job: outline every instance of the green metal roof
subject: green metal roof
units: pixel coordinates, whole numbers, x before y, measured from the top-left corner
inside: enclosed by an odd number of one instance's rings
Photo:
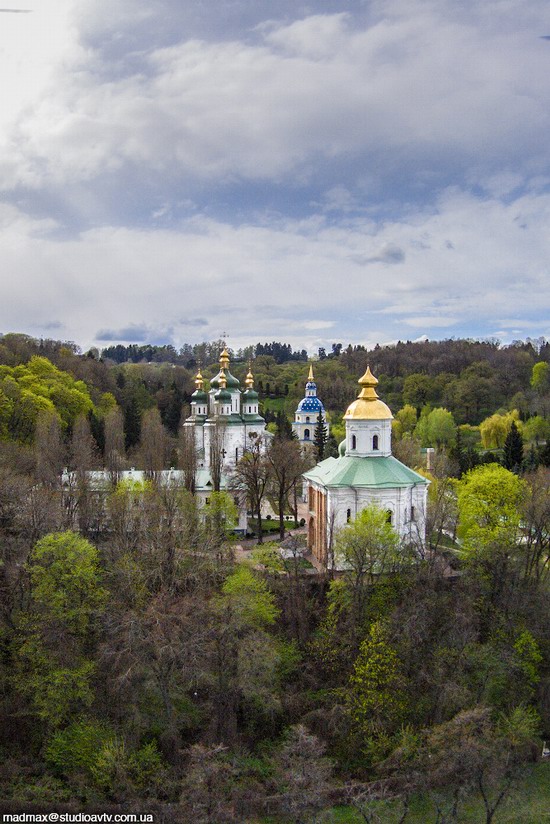
[[[329,487],[355,487],[384,488],[407,487],[418,484],[429,484],[428,480],[403,464],[393,456],[359,457],[342,456],[337,459],[331,457],[318,464],[311,470],[303,474],[305,479],[315,481]]]
[[[240,387],[240,381],[227,370],[224,371],[220,370],[216,376],[210,381],[210,388],[218,389],[220,385],[220,378],[224,375],[226,379],[226,385],[228,389],[234,389]]]

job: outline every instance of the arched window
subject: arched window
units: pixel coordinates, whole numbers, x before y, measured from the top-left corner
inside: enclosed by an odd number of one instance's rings
[[[304,440],[309,440],[310,438],[310,431],[309,429],[305,429],[304,432]]]
[[[411,506],[411,521],[415,521],[415,507],[413,506]]]
[[[308,423],[310,422],[310,417],[308,416],[307,415],[305,420],[307,424]]]
[[[373,450],[378,450],[379,448],[379,439],[378,435],[374,435],[373,438],[373,444],[372,446]]]
[[[351,509],[348,508],[346,517],[347,523],[349,523],[351,519]]]
[[[355,450],[357,446],[357,440],[355,435],[352,435],[351,440],[351,446],[352,450]]]
[[[387,510],[386,513],[386,522],[391,525],[392,523],[393,514],[392,514],[391,510]]]

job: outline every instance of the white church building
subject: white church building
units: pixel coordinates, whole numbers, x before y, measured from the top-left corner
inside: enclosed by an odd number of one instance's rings
[[[185,428],[193,428],[199,467],[207,471],[211,464],[211,455],[213,448],[221,449],[223,468],[226,473],[231,472],[250,444],[250,437],[270,437],[266,430],[266,423],[259,413],[259,395],[254,389],[254,379],[250,368],[245,380],[246,388],[243,393],[240,388],[240,381],[229,372],[230,357],[225,347],[220,356],[220,370],[210,382],[209,392],[204,389],[204,380],[199,369],[195,379],[196,389],[191,398],[191,414],[184,423]]]
[[[359,381],[361,390],[357,398],[348,408],[344,416],[346,436],[339,448],[339,457],[326,459],[304,474],[309,509],[308,546],[321,564],[326,567],[332,539],[336,531],[355,519],[364,508],[373,503],[386,512],[388,520],[401,538],[416,544],[424,543],[425,537],[428,480],[399,461],[392,455],[391,436],[392,412],[378,396],[376,389],[378,382],[368,367]]]

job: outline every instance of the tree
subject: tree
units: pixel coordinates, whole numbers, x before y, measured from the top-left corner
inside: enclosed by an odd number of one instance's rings
[[[542,395],[550,390],[550,364],[544,361],[533,364],[531,380],[531,387],[538,393]]]
[[[262,503],[267,490],[271,475],[271,465],[265,453],[263,437],[250,433],[246,451],[236,466],[231,483],[232,488],[243,491],[246,495],[257,522],[257,533],[258,543],[263,543],[262,520]]]
[[[503,415],[499,414],[494,414],[482,421],[480,425],[480,432],[482,444],[486,449],[502,448],[504,446],[508,433],[513,422],[519,421],[519,414],[516,409],[512,411]]]
[[[412,435],[417,423],[417,415],[416,408],[409,404],[405,404],[403,408],[397,413],[392,424],[392,435],[397,440],[401,440],[406,435]]]
[[[168,459],[169,451],[168,437],[161,420],[159,409],[155,407],[146,410],[142,415],[140,445],[141,458],[146,477],[152,480],[156,479],[161,471],[165,468]]]
[[[498,464],[485,464],[469,472],[457,483],[459,521],[458,532],[467,560],[477,572],[487,591],[487,599],[484,603],[484,610],[492,610],[500,604],[503,594],[509,592],[514,581],[512,561],[516,561],[521,554],[521,504],[526,492],[526,482]],[[484,619],[486,631],[490,625],[491,617],[488,611]]]
[[[361,624],[365,613],[367,602],[367,589],[372,586],[377,578],[395,568],[402,559],[399,549],[399,537],[387,520],[386,513],[373,503],[362,510],[354,521],[345,527],[337,534],[335,542],[335,553],[341,564],[347,569],[346,576],[352,593],[354,621],[357,626]]]
[[[322,461],[324,457],[325,449],[328,438],[327,428],[321,411],[319,411],[314,432],[314,444],[316,451],[318,461]]]
[[[325,747],[317,737],[309,732],[305,726],[299,724],[288,729],[283,743],[274,759],[278,782],[283,790],[273,799],[285,818],[297,824],[305,824],[312,821],[312,815],[321,810],[326,804],[331,787],[331,779],[333,768],[332,762],[324,755]]]
[[[182,784],[182,793],[180,799],[180,806],[186,820],[195,822],[195,824],[229,824],[236,821],[232,799],[232,793],[236,771],[226,746],[218,744],[207,747],[201,744],[194,744],[186,751],[187,763]]]
[[[518,472],[521,468],[523,461],[523,438],[516,425],[515,421],[512,422],[504,444],[504,464],[505,468],[511,471]]]
[[[388,641],[387,630],[381,622],[374,622],[371,627],[368,635],[361,645],[349,683],[349,689],[347,698],[348,708],[354,724],[359,734],[364,741],[364,750],[373,754],[375,758],[388,749],[391,738],[398,730],[406,715],[407,703],[405,691],[405,680],[401,671],[398,654]]]
[[[110,410],[105,417],[104,436],[105,440],[104,453],[105,466],[109,474],[113,488],[117,484],[125,463],[124,421],[122,412],[118,406]]]
[[[288,501],[288,496],[305,470],[305,462],[298,442],[293,439],[284,439],[280,437],[275,437],[269,447],[267,453],[267,457],[271,469],[270,474],[270,487],[278,503],[279,519],[279,536],[282,541],[285,536],[284,511]]]
[[[38,481],[52,488],[60,485],[61,474],[65,463],[65,451],[62,438],[60,421],[58,416],[49,412],[41,412],[37,418],[35,438],[36,474]]]
[[[510,548],[517,545],[521,518],[520,508],[526,489],[525,482],[503,467],[498,464],[488,464],[476,468],[467,473],[457,485],[458,495],[459,525],[458,533],[463,542],[464,549],[469,553],[482,554],[500,546]]]
[[[454,442],[456,435],[456,426],[452,414],[447,410],[443,408],[437,408],[432,410],[424,408],[415,430],[415,434],[420,438],[423,446],[436,446],[438,447],[449,446]]]
[[[496,813],[508,794],[523,764],[529,759],[538,724],[538,718],[532,709],[520,706],[494,720],[488,707],[479,706],[459,712],[449,721],[424,731],[397,749],[384,764],[385,771],[409,790],[413,788],[428,790],[436,806],[439,821],[460,822],[460,808],[466,793],[478,792],[485,808],[485,824],[492,824]]]
[[[87,655],[96,619],[103,609],[107,598],[107,591],[101,586],[98,551],[85,539],[73,532],[49,534],[38,541],[31,554],[29,569],[32,602],[29,612],[21,616],[17,654],[18,675],[17,682],[19,689],[32,699],[37,715],[54,728],[66,722],[74,712],[90,704],[93,698],[91,679],[95,669],[94,663]]]
[[[264,580],[247,567],[240,565],[223,583],[221,596],[213,601],[211,658],[213,702],[212,708],[215,740],[227,742],[235,739],[237,731],[237,719],[248,714],[251,722],[254,717],[263,718],[276,710],[277,702],[274,693],[278,683],[277,670],[280,659],[277,642],[267,631],[275,622],[279,615],[274,596],[269,591]]]
[[[91,432],[90,422],[87,416],[81,415],[76,420],[74,424],[71,441],[69,482],[75,487],[71,491],[75,507],[79,529],[85,534],[89,532],[92,523],[93,503],[90,487],[90,474],[94,461],[96,451],[94,439]],[[69,527],[73,526],[72,512],[69,521]]]
[[[194,428],[182,425],[179,432],[178,447],[178,467],[183,470],[185,488],[191,492],[195,492],[196,478],[198,463]]]
[[[221,488],[221,481],[224,462],[225,452],[224,446],[225,442],[225,426],[218,417],[210,430],[210,471],[212,480],[213,490],[219,492]]]

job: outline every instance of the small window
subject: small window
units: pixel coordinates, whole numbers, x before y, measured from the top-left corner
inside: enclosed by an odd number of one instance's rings
[[[310,417],[308,416],[307,415],[305,420],[307,424],[308,423],[310,422]]]
[[[239,458],[239,451],[238,446],[235,451],[235,458],[237,462]]]
[[[391,510],[387,510],[386,513],[386,522],[391,525],[392,523],[393,514],[392,514]]]
[[[310,438],[310,431],[309,429],[305,429],[304,432],[304,440],[309,440]]]
[[[205,504],[207,504],[207,506],[210,502],[210,498],[207,497],[205,500]]]
[[[351,519],[351,509],[348,508],[346,517],[347,523],[349,523]]]
[[[375,451],[379,449],[379,440],[378,435],[374,435],[373,438],[373,450]]]
[[[357,440],[355,435],[352,435],[351,442],[351,446],[352,450],[356,450],[357,444]]]
[[[411,521],[415,521],[415,507],[413,506],[411,506]]]

